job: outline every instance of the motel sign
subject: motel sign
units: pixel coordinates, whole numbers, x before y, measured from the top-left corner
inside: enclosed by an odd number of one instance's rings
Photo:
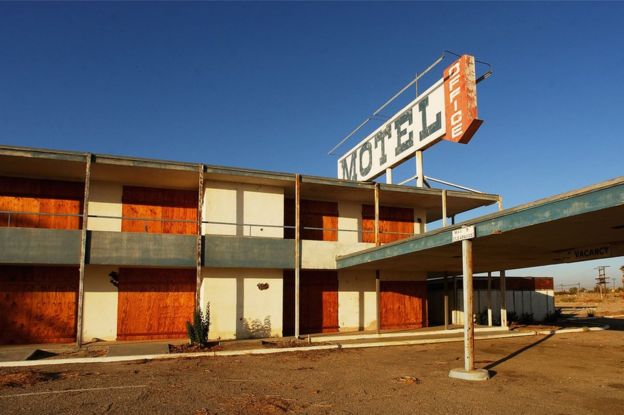
[[[463,55],[444,70],[442,78],[349,151],[338,160],[338,178],[363,181],[371,180],[383,174],[386,169],[394,167],[413,155],[417,151],[426,149],[443,139],[464,144],[468,142],[482,123],[477,117],[475,69],[474,56]]]

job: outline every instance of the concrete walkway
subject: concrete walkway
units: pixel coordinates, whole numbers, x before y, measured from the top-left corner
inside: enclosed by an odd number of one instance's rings
[[[220,350],[216,350],[188,353],[169,353],[168,344],[163,342],[117,343],[108,345],[109,351],[106,356],[84,357],[59,356],[35,360],[24,360],[0,361],[0,367],[23,367],[66,364],[115,362],[127,361],[201,357],[231,356],[255,354],[267,354],[321,350],[398,346],[455,342],[463,342],[463,332],[458,332],[453,330],[419,333],[405,333],[400,337],[390,337],[382,338],[378,337],[362,339],[354,338],[322,343],[311,344],[304,346],[298,345],[294,347],[282,347],[276,344],[281,343],[287,343],[289,339],[271,339],[271,341],[251,340],[224,342],[230,344]],[[608,326],[587,328],[574,328],[554,330],[540,330],[510,331],[504,329],[492,330],[494,328],[478,329],[475,338],[479,340],[565,333],[602,330],[608,329]],[[113,355],[110,354],[110,348],[114,349]],[[96,347],[103,347],[99,343]]]

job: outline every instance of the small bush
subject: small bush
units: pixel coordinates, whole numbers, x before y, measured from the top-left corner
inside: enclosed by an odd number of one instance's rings
[[[587,312],[587,317],[594,317],[595,315],[595,311],[597,310],[593,309],[587,309],[586,314]]]
[[[531,324],[534,322],[534,318],[533,313],[523,313],[520,317],[518,321],[521,324]]]
[[[555,322],[559,320],[561,318],[562,314],[562,309],[560,308],[555,308],[553,312],[551,313],[547,313],[547,314],[544,321],[547,322]]]
[[[189,343],[201,346],[202,347],[206,346],[208,342],[208,337],[210,322],[210,304],[207,304],[205,313],[202,313],[201,309],[197,308],[194,313],[193,320],[193,324],[187,321],[186,326]]]

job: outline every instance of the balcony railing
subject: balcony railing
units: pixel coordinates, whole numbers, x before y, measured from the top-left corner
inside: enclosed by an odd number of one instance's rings
[[[79,214],[19,211],[0,210],[0,227],[18,227],[64,229],[81,229],[83,215]],[[234,231],[234,235],[245,236],[257,236],[266,229],[295,230],[295,225],[283,225],[220,221],[202,221],[201,224],[206,226],[224,227],[206,232],[207,235],[226,235],[231,233],[225,231]],[[153,223],[168,224],[197,224],[196,220],[137,217],[89,214],[88,219],[96,219],[143,222],[143,232],[149,232],[148,226]],[[359,235],[374,235],[375,231],[359,227],[355,229],[351,228],[329,227],[331,228],[320,227],[302,226],[300,231],[337,232],[357,233]],[[75,218],[79,220],[74,226],[70,224],[52,220],[41,223],[41,217],[48,218]],[[378,234],[398,236],[402,239],[415,235],[413,233],[388,231],[380,230]],[[177,232],[155,232],[159,233],[179,233]],[[284,237],[284,233],[276,237]],[[358,238],[362,240],[370,238]],[[132,232],[140,232],[135,230]]]

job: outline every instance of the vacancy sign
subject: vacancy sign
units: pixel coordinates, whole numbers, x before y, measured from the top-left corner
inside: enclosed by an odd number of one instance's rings
[[[477,116],[476,86],[474,56],[464,55],[444,70],[443,77],[425,91],[339,159],[337,165],[339,178],[343,179],[365,181],[374,179],[384,173],[386,169],[394,167],[413,155],[416,151],[426,149],[443,139],[464,144],[468,143],[482,122]]]

